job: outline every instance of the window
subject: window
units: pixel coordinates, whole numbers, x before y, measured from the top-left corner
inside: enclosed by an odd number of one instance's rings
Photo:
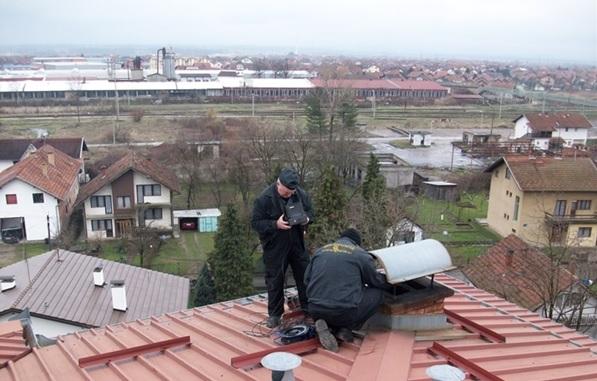
[[[582,238],[586,238],[591,236],[592,232],[592,228],[590,227],[580,227],[578,230],[577,237]]]
[[[577,210],[590,210],[591,208],[591,206],[592,200],[578,200],[577,203]]]
[[[137,202],[140,203],[144,203],[144,196],[161,196],[161,185],[159,184],[149,184],[147,185],[137,185]]]
[[[566,200],[557,200],[555,204],[554,211],[554,215],[557,216],[564,216],[566,211]]]
[[[105,209],[105,213],[107,214],[111,214],[112,212],[112,200],[111,196],[92,196],[90,199],[91,208],[97,208],[104,207]]]
[[[44,203],[44,194],[42,193],[33,193],[32,195],[33,199],[33,203]]]
[[[511,177],[511,173],[509,169],[510,168],[506,168],[505,177],[506,179],[510,179]]]
[[[91,220],[92,231],[106,231],[106,236],[111,238],[113,234],[112,221],[113,220],[107,219],[103,220]]]
[[[117,208],[120,209],[126,209],[131,208],[131,200],[130,196],[118,196],[117,199]]]
[[[162,209],[160,208],[149,208],[144,211],[144,219],[149,220],[158,220],[162,219]]]
[[[518,216],[520,200],[519,196],[516,196],[515,199],[514,207],[513,220],[516,221],[518,220]]]
[[[105,207],[105,200],[104,196],[92,196],[90,199],[91,206],[92,208]]]
[[[17,195],[15,194],[7,194],[6,197],[6,203],[10,205],[11,204],[17,204]]]

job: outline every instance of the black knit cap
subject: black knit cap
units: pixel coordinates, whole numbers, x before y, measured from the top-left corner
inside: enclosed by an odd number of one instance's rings
[[[283,168],[279,176],[279,180],[281,184],[285,186],[287,188],[293,190],[298,186],[299,182],[299,177],[297,173],[293,170],[289,168]]]
[[[360,246],[362,242],[360,233],[355,229],[353,228],[348,228],[341,233],[340,238],[344,237],[348,238],[352,241],[357,245]]]

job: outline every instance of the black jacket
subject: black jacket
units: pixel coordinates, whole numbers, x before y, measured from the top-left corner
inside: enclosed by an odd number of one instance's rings
[[[324,307],[335,308],[354,308],[362,301],[364,286],[386,289],[388,287],[384,276],[376,271],[373,259],[367,252],[355,244],[348,238],[341,238],[335,242],[318,249],[312,257],[305,273],[305,283],[307,287],[308,302]]]
[[[275,223],[284,212],[283,207],[284,201],[279,195],[276,189],[276,182],[265,189],[261,194],[254,202],[251,224],[253,228],[258,233],[265,255],[269,252],[280,250],[286,250],[290,245],[297,244],[304,250],[304,226],[294,226],[289,230],[278,230]],[[304,210],[309,218],[309,223],[313,222],[315,218],[311,201],[307,193],[301,188],[297,186],[295,194],[290,197],[297,198],[302,202]]]

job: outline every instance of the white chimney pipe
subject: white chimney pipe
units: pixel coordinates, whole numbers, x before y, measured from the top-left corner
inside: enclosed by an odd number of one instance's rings
[[[125,285],[123,280],[114,280],[110,282],[113,306],[113,309],[116,310],[125,312],[127,309],[126,293],[125,289]]]
[[[12,276],[0,276],[0,288],[1,292],[3,292],[12,289],[16,287],[16,283],[14,275],[10,275]]]
[[[272,371],[272,381],[295,381],[293,370],[294,369],[301,365],[302,361],[300,357],[294,354],[286,352],[273,352],[262,358],[261,363],[265,368]]]
[[[103,287],[105,285],[105,281],[104,277],[103,268],[102,266],[98,266],[94,269],[93,273],[93,277],[94,285],[99,287]]]

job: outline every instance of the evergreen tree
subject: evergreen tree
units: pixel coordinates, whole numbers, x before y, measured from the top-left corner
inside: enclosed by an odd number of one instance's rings
[[[325,113],[322,107],[322,99],[320,94],[316,93],[310,95],[305,99],[306,105],[305,109],[307,124],[308,131],[311,133],[318,134],[321,136],[327,131],[326,125],[326,121]]]
[[[237,209],[233,205],[229,205],[226,212],[221,221],[219,229],[215,237],[214,251],[209,254],[208,262],[210,263],[215,285],[217,300],[219,301],[232,299],[248,295],[253,292],[252,283],[253,267],[253,263],[247,238],[246,225],[239,220]]]
[[[342,124],[343,129],[347,130],[351,130],[355,128],[358,115],[358,110],[352,98],[345,100],[341,105],[339,113]]]
[[[314,195],[314,208],[317,213],[317,218],[314,224],[310,225],[310,241],[314,247],[319,247],[335,239],[341,231],[345,229],[347,224],[346,213],[347,198],[343,190],[342,183],[339,177],[332,166],[328,166],[324,171],[322,175],[322,179]]]
[[[362,213],[360,225],[360,229],[364,239],[364,245],[371,250],[386,247],[387,231],[390,226],[390,222],[387,209],[387,200],[385,183],[385,179],[380,172],[379,160],[371,153],[367,167],[367,173],[362,188]]]
[[[207,262],[203,267],[199,274],[195,287],[195,295],[194,306],[202,306],[216,302],[216,292],[215,287],[214,280]]]

